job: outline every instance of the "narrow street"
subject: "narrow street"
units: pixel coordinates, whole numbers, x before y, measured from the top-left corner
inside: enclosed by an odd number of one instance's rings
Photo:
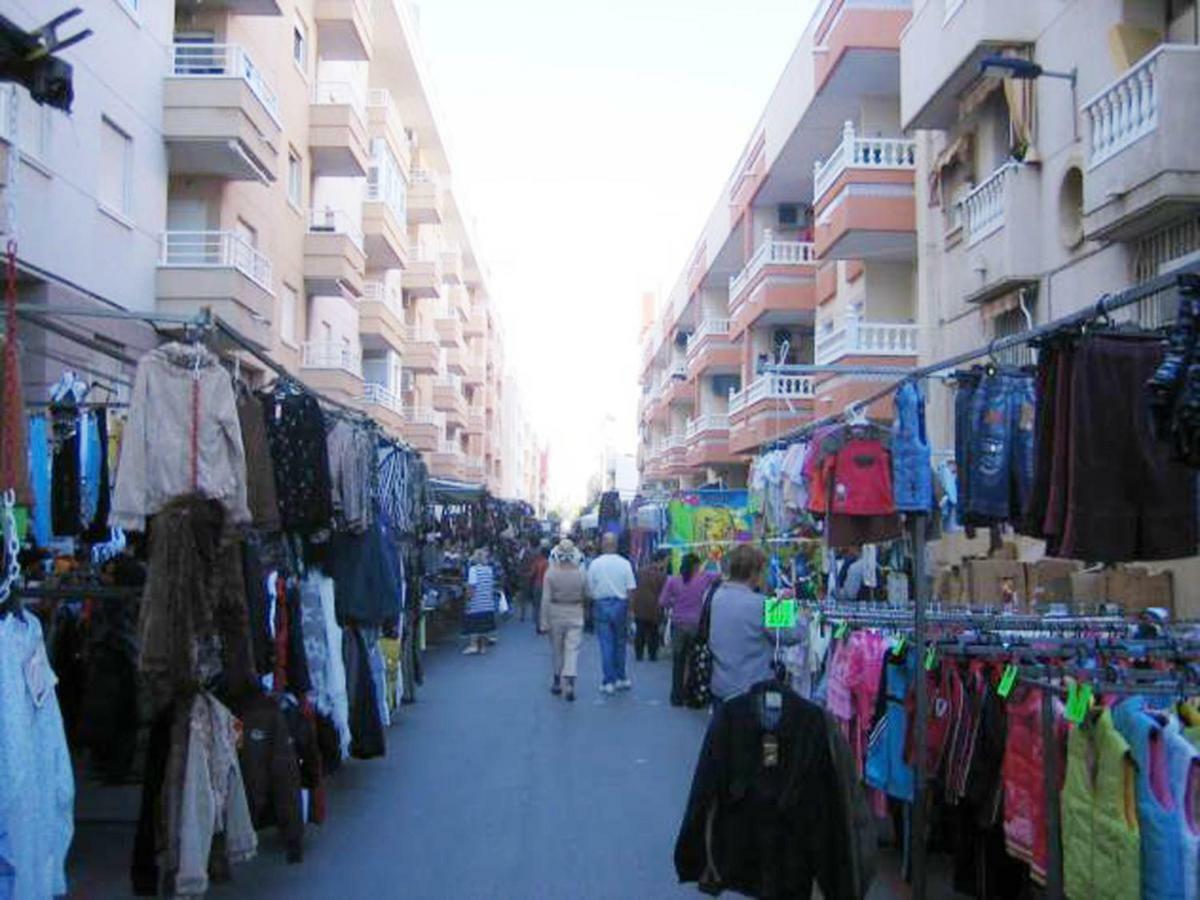
[[[549,647],[527,624],[512,622],[502,629],[500,642],[485,658],[461,656],[455,643],[430,649],[420,702],[404,709],[389,733],[385,759],[348,763],[329,781],[329,821],[307,829],[305,863],[289,867],[272,830],[262,833],[258,859],[234,869],[235,883],[212,891],[212,896],[267,898],[503,898],[658,898],[696,894],[675,884],[671,850],[707,717],[668,706],[669,661],[631,663],[632,692],[605,699],[597,692],[599,665],[594,636],[587,635],[581,656],[580,697],[571,705],[548,693]],[[133,826],[79,826],[70,871],[73,897],[108,898],[128,895],[127,866]]]

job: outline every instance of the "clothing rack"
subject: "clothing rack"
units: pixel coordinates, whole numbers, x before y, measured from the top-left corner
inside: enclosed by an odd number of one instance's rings
[[[671,550],[682,550],[718,546],[733,546],[746,544],[793,545],[823,544],[824,538],[788,537],[777,537],[775,538],[749,538],[744,540],[732,539],[679,543],[662,542],[658,545],[658,549]]]

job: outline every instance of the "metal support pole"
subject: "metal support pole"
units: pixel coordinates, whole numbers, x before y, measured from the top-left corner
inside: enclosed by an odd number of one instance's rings
[[[1054,721],[1054,710],[1055,692],[1042,689],[1041,716],[1041,726],[1043,749],[1042,754],[1048,854],[1046,881],[1046,897],[1050,900],[1060,900],[1064,896],[1063,888],[1061,818],[1059,795],[1058,757]]]
[[[914,651],[917,655],[916,682],[915,773],[911,836],[912,879],[913,897],[923,900],[926,896],[927,874],[927,812],[925,795],[929,708],[927,683],[920,657],[925,653],[926,635],[926,514],[913,514],[908,518],[912,528],[914,587]]]

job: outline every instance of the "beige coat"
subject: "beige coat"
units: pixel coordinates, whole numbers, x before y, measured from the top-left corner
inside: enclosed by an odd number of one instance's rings
[[[585,598],[584,575],[580,567],[552,564],[544,579],[539,623],[542,630],[548,632],[552,648],[553,662],[553,673],[556,678],[575,678],[584,622],[584,604]]]
[[[128,423],[124,431],[109,523],[133,532],[144,530],[146,517],[159,511],[171,498],[194,491],[223,502],[235,524],[249,522],[245,453],[231,379],[215,355],[203,347],[169,343],[148,353],[139,363],[132,393]]]

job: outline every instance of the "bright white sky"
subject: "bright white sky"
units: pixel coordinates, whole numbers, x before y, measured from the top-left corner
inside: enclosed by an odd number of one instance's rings
[[[550,447],[552,501],[582,502],[589,475],[597,469],[606,414],[619,450],[635,451],[640,301],[645,290],[663,297],[670,289],[812,11],[813,0],[424,0],[420,6],[421,36],[448,135],[456,186],[466,214],[473,216],[506,333],[507,357],[533,425]]]

